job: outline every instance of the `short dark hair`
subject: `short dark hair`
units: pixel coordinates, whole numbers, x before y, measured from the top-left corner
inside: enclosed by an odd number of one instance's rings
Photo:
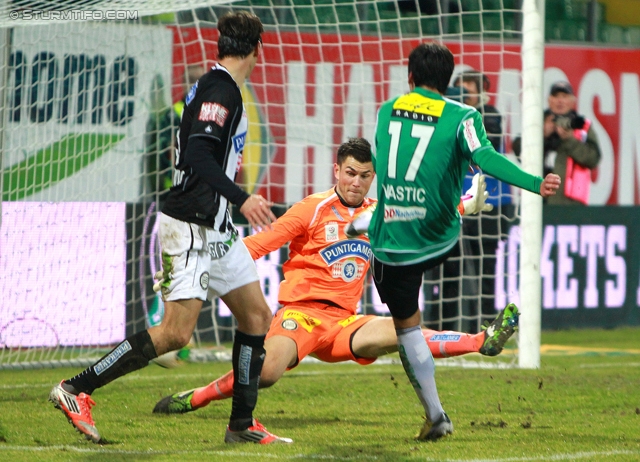
[[[454,58],[452,52],[445,46],[432,42],[430,43],[422,43],[412,50],[409,56],[408,70],[413,76],[413,81],[416,86],[425,86],[437,89],[441,94],[445,93],[452,75],[454,68]]]
[[[243,58],[251,54],[261,40],[261,35],[264,30],[263,26],[259,18],[255,15],[246,11],[233,11],[225,14],[219,18],[217,26],[219,32],[218,45],[218,60],[230,56]]]
[[[350,139],[339,146],[337,154],[337,164],[340,165],[350,156],[360,163],[372,162],[371,144],[366,139],[362,138],[348,138]]]

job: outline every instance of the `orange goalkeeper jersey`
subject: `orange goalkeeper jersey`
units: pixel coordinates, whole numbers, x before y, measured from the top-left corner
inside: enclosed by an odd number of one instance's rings
[[[344,233],[344,228],[356,215],[375,203],[374,199],[366,198],[361,207],[348,207],[343,204],[334,189],[324,192],[311,195],[294,205],[274,223],[273,228],[245,238],[244,242],[255,260],[289,243],[289,258],[283,265],[284,280],[280,283],[279,294],[279,301],[282,305],[303,301],[326,301],[330,304],[336,305],[355,315],[363,290],[363,280],[370,265],[371,250],[368,238],[363,235],[355,239],[348,239]]]

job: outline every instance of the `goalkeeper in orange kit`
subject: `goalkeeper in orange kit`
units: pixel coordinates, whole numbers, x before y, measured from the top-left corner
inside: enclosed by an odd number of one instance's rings
[[[371,364],[380,356],[397,351],[397,339],[392,317],[356,314],[370,262],[371,250],[366,231],[376,201],[366,197],[374,177],[370,143],[363,138],[353,138],[339,147],[334,172],[337,186],[327,191],[311,195],[294,205],[273,224],[272,230],[246,237],[244,241],[253,258],[257,259],[289,243],[289,257],[282,267],[284,276],[279,288],[279,301],[282,305],[273,318],[265,343],[266,356],[259,383],[260,388],[268,387],[277,382],[286,370],[296,367],[305,356],[312,355],[325,362],[353,361],[363,365]],[[484,331],[473,335],[453,331],[441,332],[423,329],[423,335],[434,357],[445,357],[477,352],[490,356],[499,355],[505,343],[517,328],[518,314],[516,305],[509,305]],[[206,386],[170,395],[159,401],[154,408],[155,413],[185,413],[204,407],[213,400],[231,398],[233,393],[233,370]],[[487,195],[483,177],[477,175],[471,189],[462,199],[458,209],[462,216],[492,209],[485,201]]]

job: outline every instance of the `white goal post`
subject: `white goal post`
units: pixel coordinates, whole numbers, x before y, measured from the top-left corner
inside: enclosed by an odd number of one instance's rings
[[[337,146],[351,136],[372,138],[377,108],[387,98],[408,91],[406,66],[409,51],[421,41],[434,40],[447,44],[457,58],[452,85],[462,73],[480,76],[481,101],[496,107],[500,114],[500,130],[491,134],[497,148],[512,158],[511,141],[522,135],[524,169],[540,173],[544,10],[541,0],[443,0],[432,2],[413,0],[139,0],[103,0],[43,2],[16,0],[0,2],[0,37],[5,37],[0,61],[1,139],[0,263],[0,369],[88,365],[128,335],[162,321],[163,305],[152,289],[152,275],[160,265],[156,218],[171,178],[171,145],[181,101],[190,85],[216,60],[217,18],[230,9],[247,9],[258,15],[265,26],[263,58],[242,91],[250,120],[239,182],[249,191],[257,191],[279,204],[278,213],[310,193],[327,189],[333,184],[332,167]],[[490,178],[488,188],[495,211],[466,219],[457,252],[446,265],[425,275],[421,307],[424,325],[432,329],[476,332],[510,301],[520,304],[522,315],[518,342],[510,342],[507,353],[490,359],[474,355],[440,363],[479,367],[539,367],[541,203],[538,198]],[[191,360],[214,360],[225,355],[221,347],[232,338],[235,323],[228,309],[219,301],[205,305],[195,333],[197,348]],[[265,296],[273,310],[278,308],[277,289],[287,248],[257,261]],[[360,309],[365,314],[389,315],[369,279]]]
[[[521,242],[526,243],[520,247],[520,271],[521,319],[519,339],[519,367],[524,368],[540,368],[541,294],[540,258],[542,243],[542,197],[525,193],[522,198],[520,224],[521,230]],[[523,131],[522,142],[523,150],[522,165],[525,170],[542,176],[543,155],[543,124],[542,113],[544,54],[544,0],[524,0],[523,5],[523,112]]]

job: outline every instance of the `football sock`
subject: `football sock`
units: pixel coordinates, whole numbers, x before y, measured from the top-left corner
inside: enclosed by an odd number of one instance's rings
[[[427,343],[434,358],[443,358],[461,355],[469,353],[478,352],[484,341],[484,331],[473,335],[454,331],[436,331],[428,329],[423,329],[422,333]]]
[[[207,406],[211,401],[231,398],[233,394],[234,374],[232,370],[204,387],[199,388],[195,390],[191,399],[191,405],[193,409],[197,409]]]
[[[145,330],[127,338],[93,365],[74,377],[63,382],[63,386],[68,392],[78,394],[83,392],[90,395],[97,389],[124,375],[147,366],[151,360],[157,357],[156,351],[149,333]]]
[[[266,335],[249,335],[236,330],[232,356],[234,384],[233,388],[232,409],[229,424],[229,430],[236,431],[244,430],[253,424],[253,411],[257,403],[259,379],[265,356],[264,341]]]
[[[436,422],[444,411],[440,402],[435,381],[435,366],[432,354],[426,343],[419,326],[403,329],[396,329],[398,341],[398,349],[401,360],[406,373],[415,391],[423,405],[427,416],[432,422]]]

